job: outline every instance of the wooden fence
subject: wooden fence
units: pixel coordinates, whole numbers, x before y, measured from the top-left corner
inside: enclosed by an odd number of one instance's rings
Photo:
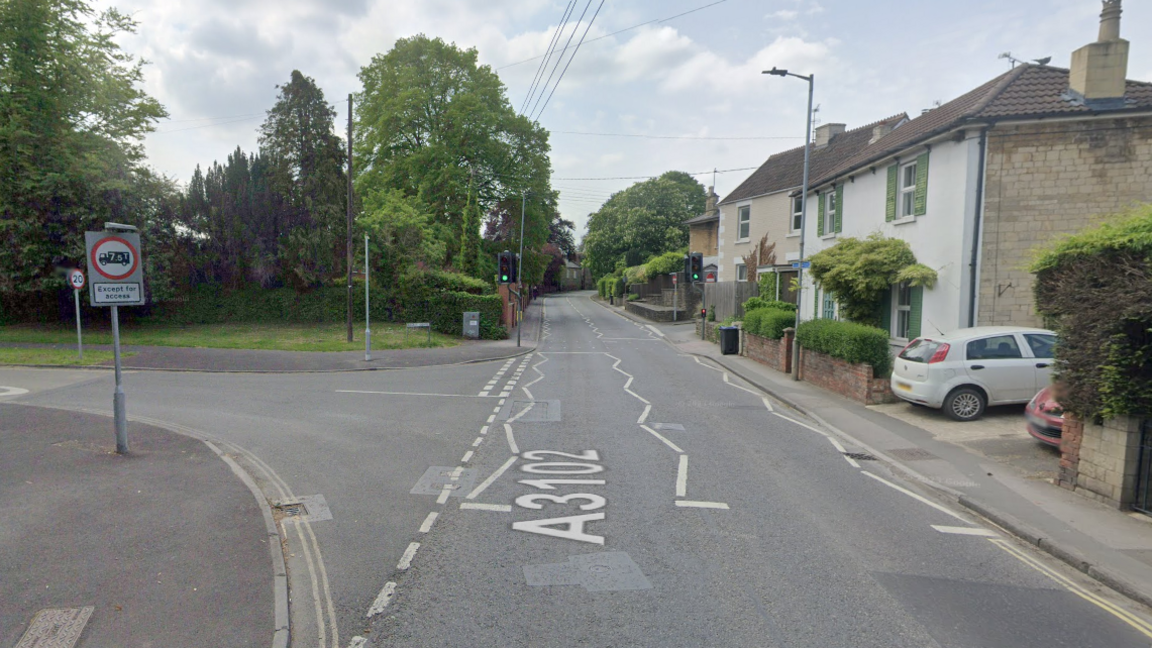
[[[705,285],[705,306],[714,309],[716,321],[721,321],[729,317],[742,318],[744,314],[742,305],[746,300],[760,295],[757,283],[745,282],[719,282]]]

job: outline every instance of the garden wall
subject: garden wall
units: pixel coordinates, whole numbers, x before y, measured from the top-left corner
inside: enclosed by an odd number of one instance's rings
[[[867,364],[852,364],[830,356],[801,348],[799,373],[800,379],[833,392],[868,405],[895,402],[895,398],[891,392],[889,378],[874,378],[872,366]]]

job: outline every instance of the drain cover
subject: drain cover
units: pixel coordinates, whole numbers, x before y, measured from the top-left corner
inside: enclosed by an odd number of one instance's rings
[[[671,423],[653,423],[653,428],[658,430],[677,431],[685,431],[685,427],[681,424]]]
[[[298,517],[305,514],[304,504],[300,503],[295,504],[290,504],[275,506],[276,510],[289,517]]]
[[[624,552],[603,552],[600,553],[570,556],[567,563],[525,565],[523,569],[528,586],[580,585],[590,592],[652,589],[651,584],[628,554]]]
[[[27,630],[15,648],[72,648],[80,637],[87,622],[94,611],[94,606],[72,609],[43,609],[35,615]]]
[[[876,457],[866,453],[856,452],[845,452],[844,455],[855,460],[860,461],[875,461]]]
[[[271,503],[276,511],[282,513],[286,518],[290,518],[300,521],[314,522],[332,520],[332,515],[324,496],[319,494],[310,496],[298,497],[292,500],[276,500]]]

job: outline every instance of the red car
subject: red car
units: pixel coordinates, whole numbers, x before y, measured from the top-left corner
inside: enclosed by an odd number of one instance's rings
[[[1059,448],[1061,443],[1063,410],[1060,404],[1052,397],[1050,386],[1040,391],[1028,404],[1025,409],[1025,414],[1028,432],[1035,438],[1040,441]]]

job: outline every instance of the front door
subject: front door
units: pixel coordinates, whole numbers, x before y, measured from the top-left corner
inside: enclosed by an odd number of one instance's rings
[[[990,404],[1009,402],[1026,402],[1036,394],[1036,359],[1024,357],[1018,338],[1012,334],[1004,334],[981,338],[967,342],[965,368],[970,377],[986,388]]]

